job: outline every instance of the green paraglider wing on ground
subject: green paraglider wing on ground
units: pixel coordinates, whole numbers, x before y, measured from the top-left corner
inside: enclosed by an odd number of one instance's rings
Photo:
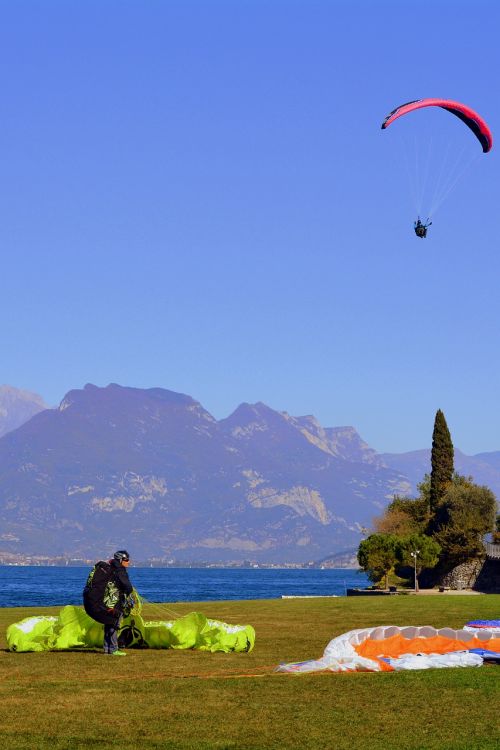
[[[183,617],[170,621],[144,621],[140,614],[132,614],[123,619],[119,634],[119,643],[121,648],[185,649],[195,649],[213,652],[250,652],[255,645],[255,632],[251,625],[233,625],[210,619],[196,611]],[[101,648],[103,643],[104,627],[88,616],[82,608],[73,606],[66,606],[60,612],[58,617],[40,616],[30,617],[9,626],[7,630],[7,641],[9,650],[19,652],[61,650],[79,648]]]

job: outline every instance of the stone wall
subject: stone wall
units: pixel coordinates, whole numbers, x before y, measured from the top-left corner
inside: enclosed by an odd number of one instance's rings
[[[474,589],[486,593],[500,593],[500,559],[486,559],[483,564],[478,576],[474,585]]]
[[[433,585],[443,586],[454,590],[471,589],[486,593],[500,593],[500,560],[492,559],[480,560],[478,559],[465,562],[439,575],[437,580]]]
[[[483,560],[475,559],[459,564],[443,575],[440,581],[440,585],[456,590],[467,589],[474,588],[479,575],[483,566]]]
[[[443,586],[454,590],[472,589],[479,592],[490,593],[500,593],[500,559],[485,558],[467,561],[451,568],[449,562],[442,561],[436,568],[423,570],[419,577],[420,588],[431,588]]]

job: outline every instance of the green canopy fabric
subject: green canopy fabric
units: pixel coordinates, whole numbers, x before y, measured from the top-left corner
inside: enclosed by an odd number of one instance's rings
[[[185,649],[195,649],[213,652],[250,652],[255,645],[255,629],[249,625],[233,625],[210,619],[198,612],[194,612],[172,621],[144,621],[141,614],[134,613],[123,619],[119,633],[119,645],[124,648]],[[57,617],[45,616],[34,616],[10,625],[7,630],[7,641],[9,649],[16,652],[25,652],[72,649],[77,648],[99,648],[103,646],[104,627],[88,616],[82,608],[74,606],[67,606],[62,609]]]

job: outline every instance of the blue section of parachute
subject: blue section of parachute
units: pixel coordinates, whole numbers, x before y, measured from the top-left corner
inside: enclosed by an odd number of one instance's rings
[[[477,654],[482,657],[486,661],[491,661],[500,662],[500,652],[491,651],[486,649],[476,648],[478,649],[469,649],[469,652]]]

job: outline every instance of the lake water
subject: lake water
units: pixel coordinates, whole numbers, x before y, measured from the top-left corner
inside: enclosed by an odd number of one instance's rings
[[[337,595],[342,596],[346,594],[346,588],[368,586],[368,579],[364,573],[350,569],[268,569],[160,568],[129,568],[129,575],[133,585],[142,596],[153,602],[200,601],[280,598],[284,595]],[[82,604],[82,592],[90,567],[56,567],[0,566],[0,607],[49,606],[78,605]]]

